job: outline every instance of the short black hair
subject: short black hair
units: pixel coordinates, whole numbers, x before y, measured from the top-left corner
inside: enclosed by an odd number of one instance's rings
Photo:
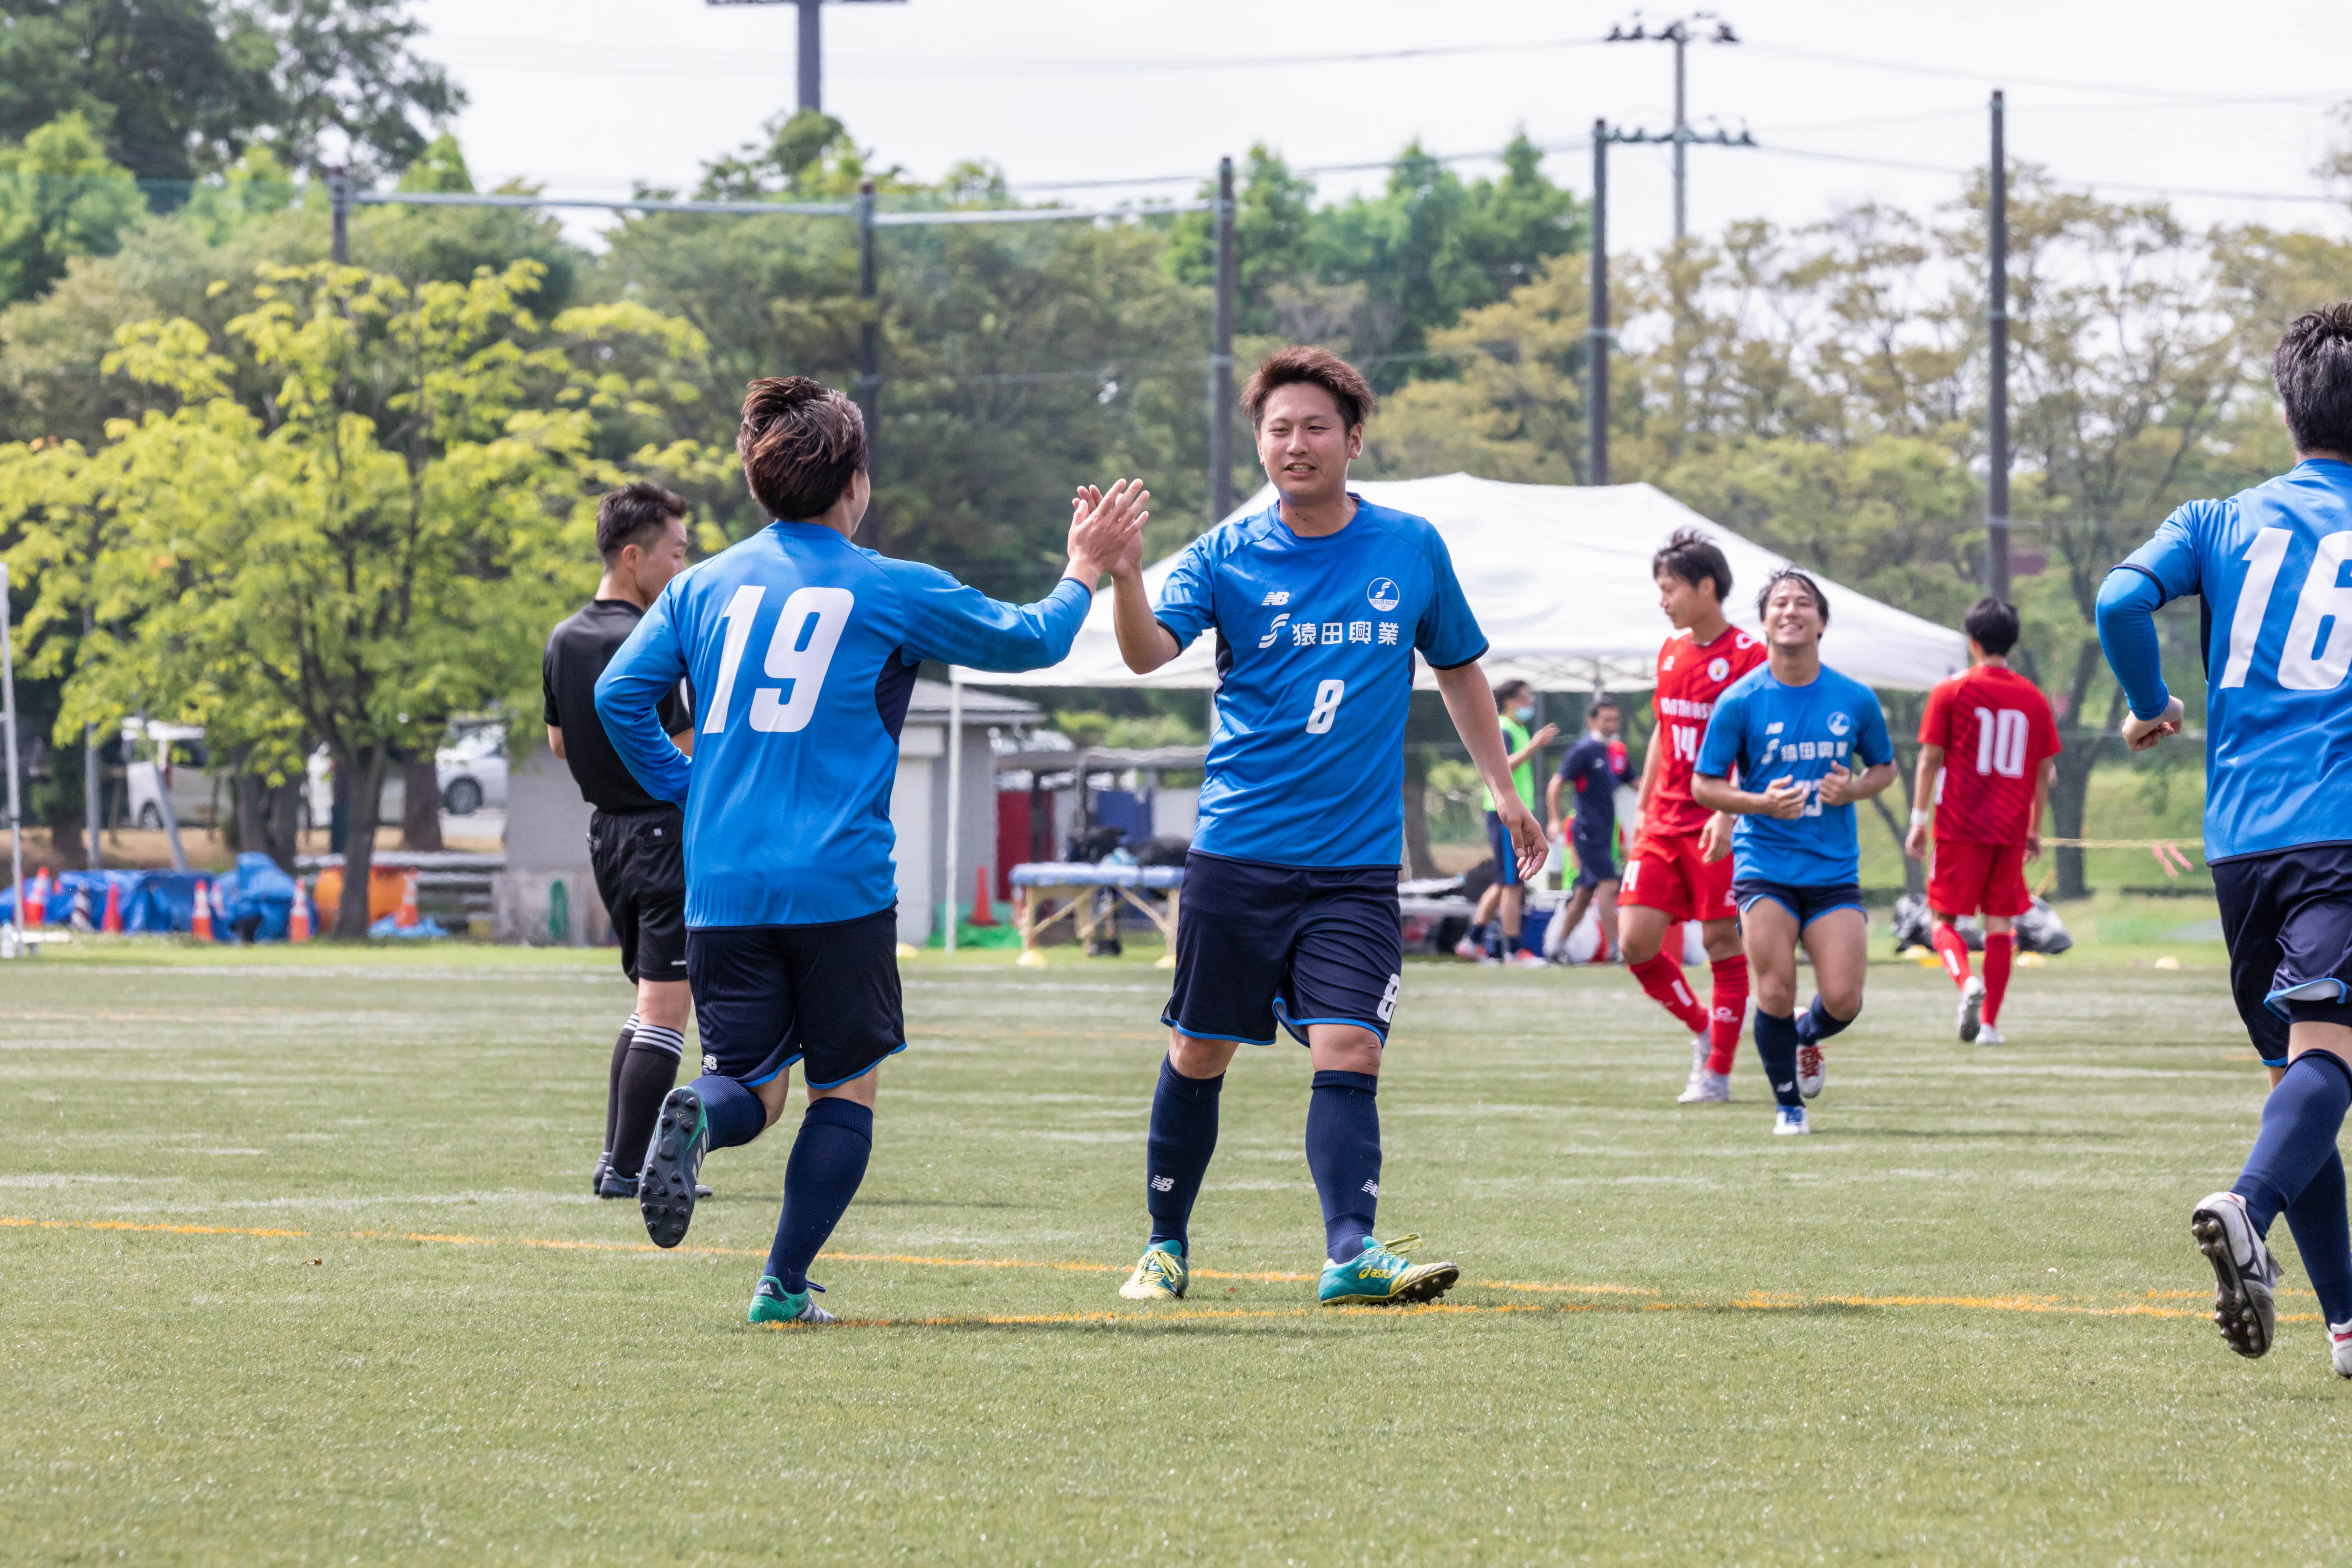
[[[652,481],[638,480],[605,495],[599,503],[597,517],[597,546],[601,557],[608,566],[617,562],[624,548],[633,543],[645,550],[672,520],[684,517],[689,509],[685,498]]]
[[[2020,617],[2014,606],[1997,597],[1987,595],[1971,605],[1963,617],[1963,626],[1967,636],[1978,644],[1988,656],[2005,657],[2014,647],[2020,636]]]
[[[1618,710],[1619,705],[1613,698],[1606,694],[1599,694],[1588,702],[1586,710],[1588,714],[1603,710]]]
[[[1783,567],[1772,573],[1759,591],[1757,600],[1757,609],[1760,618],[1775,588],[1785,582],[1794,582],[1802,585],[1811,596],[1821,616],[1825,630],[1830,621],[1830,607],[1825,595],[1815,579],[1804,571],[1792,567]]]
[[[1694,587],[1703,581],[1713,580],[1719,603],[1727,600],[1733,586],[1732,571],[1721,549],[1702,531],[1693,526],[1675,530],[1665,545],[1653,556],[1653,577],[1664,571]]]
[[[1523,692],[1532,694],[1533,689],[1530,682],[1521,678],[1509,678],[1493,687],[1493,696],[1498,706],[1508,698]]]
[[[2305,313],[2291,323],[2273,352],[2273,373],[2293,442],[2299,453],[2322,451],[2352,457],[2352,300]]]

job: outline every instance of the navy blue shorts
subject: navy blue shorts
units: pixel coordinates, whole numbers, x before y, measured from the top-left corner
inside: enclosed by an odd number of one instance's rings
[[[1496,868],[1495,882],[1496,886],[1510,887],[1521,885],[1517,852],[1507,827],[1504,825],[1497,812],[1490,810],[1486,813],[1486,830],[1491,851]]]
[[[2231,961],[2232,994],[2242,1020],[2265,1065],[2280,1067],[2288,1061],[2290,1020],[2352,1024],[2347,989],[2352,989],[2352,843],[2300,847],[2265,855],[2232,858],[2210,865]]]
[[[1734,878],[1731,899],[1743,914],[1759,900],[1769,899],[1785,909],[1796,919],[1801,931],[1822,916],[1840,909],[1850,908],[1866,913],[1858,884],[1799,887],[1761,879]]]
[[[1303,1045],[1310,1023],[1360,1026],[1385,1039],[1400,992],[1402,942],[1395,867],[1307,868],[1227,858],[1193,850],[1187,855],[1181,894],[1173,991],[1161,1022],[1189,1036],[1258,1045],[1275,1044],[1276,1021]]]
[[[1571,830],[1571,842],[1579,868],[1572,887],[1578,889],[1598,886],[1602,881],[1618,879],[1613,831],[1589,834]]]
[[[897,960],[897,918],[894,907],[855,920],[820,924],[692,929],[687,934],[688,968],[702,1047],[702,1069],[757,1087],[800,1062],[807,1087],[824,1089],[863,1076],[886,1057],[905,1049],[902,998]]]

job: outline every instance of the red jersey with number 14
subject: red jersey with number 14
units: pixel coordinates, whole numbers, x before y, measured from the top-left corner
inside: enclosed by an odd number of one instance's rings
[[[2042,764],[2062,749],[2050,705],[2039,689],[2022,675],[2005,667],[1979,666],[1935,686],[1928,697],[1919,735],[1921,742],[1945,748],[1944,766],[1937,787],[1934,833],[1938,841],[2021,847],[2026,841]]]
[[[1664,642],[1658,657],[1654,707],[1658,725],[1652,743],[1667,747],[1643,820],[1643,833],[1669,837],[1697,834],[1713,814],[1692,800],[1691,786],[1700,744],[1717,700],[1728,687],[1769,658],[1760,641],[1734,627],[1705,646],[1695,645],[1688,632],[1677,632]]]

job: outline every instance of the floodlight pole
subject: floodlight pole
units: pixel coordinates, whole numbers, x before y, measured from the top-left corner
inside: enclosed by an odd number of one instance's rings
[[[878,293],[875,250],[875,187],[872,178],[860,181],[856,205],[861,311],[856,397],[865,423],[866,440],[866,470],[870,480],[877,470],[879,323],[875,302]]]
[[[2010,444],[2008,419],[2009,335],[2006,270],[2008,247],[2003,91],[1997,89],[1991,93],[1990,110],[1988,329],[1989,332],[1988,479],[1985,506],[1986,541],[1983,568],[1985,592],[2007,602],[2011,593],[2009,493]]]
[[[1589,266],[1591,286],[1588,362],[1590,385],[1588,396],[1589,438],[1588,485],[1608,485],[1609,311],[1606,250],[1607,163],[1610,136],[1606,120],[1597,118],[1593,126],[1593,192],[1591,203]]]
[[[1234,189],[1233,160],[1228,156],[1220,159],[1214,220],[1215,249],[1215,287],[1212,354],[1210,447],[1211,474],[1210,523],[1213,527],[1231,513],[1234,504],[1233,456],[1234,366],[1233,342],[1235,287]]]
[[[5,725],[5,801],[10,836],[12,903],[9,921],[16,936],[11,948],[18,955],[26,952],[22,833],[9,598],[10,579],[6,563],[0,561],[0,725]]]

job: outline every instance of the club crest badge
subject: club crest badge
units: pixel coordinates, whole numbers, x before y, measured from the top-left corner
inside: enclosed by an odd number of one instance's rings
[[[1393,580],[1383,577],[1373,580],[1368,589],[1368,601],[1375,611],[1386,612],[1395,609],[1402,602],[1401,589]]]
[[[1718,657],[1711,661],[1707,668],[1708,677],[1712,680],[1720,681],[1727,677],[1730,668],[1727,658]]]

